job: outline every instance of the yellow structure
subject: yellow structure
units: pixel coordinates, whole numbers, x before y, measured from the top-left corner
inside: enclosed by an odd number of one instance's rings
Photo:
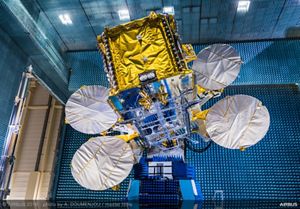
[[[201,111],[199,110],[192,110],[192,121],[194,121],[198,119],[205,120],[207,115],[209,111],[209,109]]]
[[[183,54],[185,62],[187,62],[188,63],[197,59],[197,56],[191,44],[183,44],[182,46]]]
[[[192,72],[188,69],[176,32],[174,17],[170,15],[152,13],[147,17],[111,28],[106,28],[104,32],[98,37],[98,46],[104,58],[105,70],[112,88],[112,94],[116,94],[121,91],[136,87],[140,87],[146,81],[151,81],[159,80],[180,74]],[[185,47],[186,54],[192,54],[190,47]]]
[[[127,142],[128,142],[140,136],[139,135],[137,132],[135,132],[131,134],[118,135],[117,137]]]

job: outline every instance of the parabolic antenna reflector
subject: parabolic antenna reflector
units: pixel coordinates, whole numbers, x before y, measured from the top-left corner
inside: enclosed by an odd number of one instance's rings
[[[225,44],[213,44],[200,51],[198,55],[197,54],[197,59],[193,63],[192,69],[194,70],[196,76],[196,80],[197,84],[206,89],[211,90],[218,90],[223,88],[231,84],[235,80],[239,73],[242,62],[240,57],[238,53],[236,52],[234,48],[229,45]]]
[[[67,102],[65,107],[66,119],[69,124],[75,129],[83,133],[90,134],[97,134],[109,129],[117,122],[118,116],[110,106],[107,101],[109,94],[109,89],[102,86],[93,85],[91,86],[85,86],[73,93]]]
[[[237,149],[250,147],[258,142],[264,137],[267,132],[269,128],[270,122],[270,118],[269,113],[266,107],[262,105],[261,101],[253,97],[245,95],[237,95],[233,96],[229,96],[223,99],[218,102],[210,109],[206,119],[206,128],[209,135],[212,140],[219,145],[226,148],[233,149]]]
[[[80,185],[88,189],[93,190],[105,190],[112,187],[117,185],[123,181],[129,174],[132,168],[134,163],[134,159],[132,150],[129,144],[124,141],[123,140],[113,136],[103,136],[101,137],[91,138],[78,149],[73,157],[71,164],[71,171],[74,178]]]

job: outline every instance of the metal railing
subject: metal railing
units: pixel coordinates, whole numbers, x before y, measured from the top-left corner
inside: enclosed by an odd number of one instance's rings
[[[12,112],[10,118],[8,127],[2,150],[1,156],[0,173],[0,196],[1,200],[5,199],[7,195],[9,195],[10,191],[9,187],[15,159],[14,155],[19,134],[21,124],[20,124],[22,117],[23,113],[24,105],[26,101],[27,92],[29,84],[30,79],[33,77],[30,71],[26,72],[23,72],[17,95],[16,95]]]

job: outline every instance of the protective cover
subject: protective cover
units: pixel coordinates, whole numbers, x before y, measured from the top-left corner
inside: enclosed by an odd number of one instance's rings
[[[212,140],[219,145],[231,149],[237,149],[250,147],[260,141],[264,137],[268,130],[270,123],[270,118],[269,113],[266,107],[262,105],[261,101],[253,97],[246,95],[237,95],[233,96],[229,96],[223,99],[218,102],[210,109],[206,119],[206,128],[209,135]]]
[[[132,168],[134,161],[133,153],[131,148],[129,144],[122,140],[116,137],[112,136],[104,136],[100,137],[92,138],[85,143],[78,149],[73,157],[71,164],[71,171],[74,178],[80,185],[88,189],[93,190],[105,190],[112,187],[117,185],[123,181],[129,174]]]
[[[118,120],[118,116],[111,107],[107,101],[109,94],[109,89],[102,86],[92,85],[94,86],[85,86],[81,88],[71,95],[69,99],[66,104],[65,110],[66,118],[67,122],[75,129],[83,133],[90,134],[98,134],[112,127]]]
[[[98,37],[99,47],[106,60],[111,59],[112,61],[114,74],[118,91],[121,91],[135,87],[139,87],[141,83],[139,76],[148,72],[155,72],[156,78],[158,80],[162,79],[183,73],[184,69],[180,69],[179,69],[173,49],[175,47],[175,43],[171,42],[168,37],[175,33],[175,25],[174,18],[170,15],[167,19],[164,15],[160,14],[151,13],[150,16],[111,28],[106,28],[102,37]],[[168,23],[169,29],[164,26],[163,21],[167,21],[168,18]],[[105,45],[104,36],[107,37],[107,48]],[[178,49],[176,53],[180,54],[181,53]],[[107,56],[110,52],[111,56]],[[184,65],[184,68],[188,67]]]
[[[204,49],[197,55],[197,59],[193,63],[192,69],[193,69],[196,75],[196,82],[202,87],[209,90],[218,90],[223,88],[231,84],[235,80],[239,73],[242,62],[240,57],[238,53],[236,52],[234,48],[229,45],[225,44],[214,44],[209,46]]]

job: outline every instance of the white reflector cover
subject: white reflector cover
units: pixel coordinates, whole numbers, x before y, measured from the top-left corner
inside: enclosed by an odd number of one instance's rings
[[[129,174],[131,170],[134,163],[134,159],[132,150],[129,144],[124,141],[123,140],[113,136],[103,136],[101,137],[91,138],[78,149],[73,157],[71,164],[71,171],[74,178],[80,185],[88,189],[93,190],[105,190],[112,187],[117,185],[123,181]]]
[[[245,95],[236,95],[234,96],[229,96],[221,100],[214,105],[209,111],[206,120],[206,128],[209,135],[212,140],[219,145],[231,149],[236,149],[249,147],[257,143],[264,137],[267,132],[269,128],[270,122],[270,118],[269,113],[266,107],[262,105],[261,101],[253,97]]]
[[[240,57],[238,53],[236,52],[234,48],[229,45],[225,44],[213,44],[200,51],[198,55],[197,54],[197,59],[193,63],[192,69],[194,70],[196,77],[196,83],[202,87],[209,90],[218,90],[223,88],[231,84],[235,80],[239,73],[242,62]]]
[[[67,122],[75,129],[83,133],[90,134],[98,134],[111,128],[118,120],[118,116],[110,106],[107,101],[109,94],[109,89],[102,86],[92,85],[94,86],[85,86],[81,88],[71,95],[69,99],[66,104],[65,110]]]

